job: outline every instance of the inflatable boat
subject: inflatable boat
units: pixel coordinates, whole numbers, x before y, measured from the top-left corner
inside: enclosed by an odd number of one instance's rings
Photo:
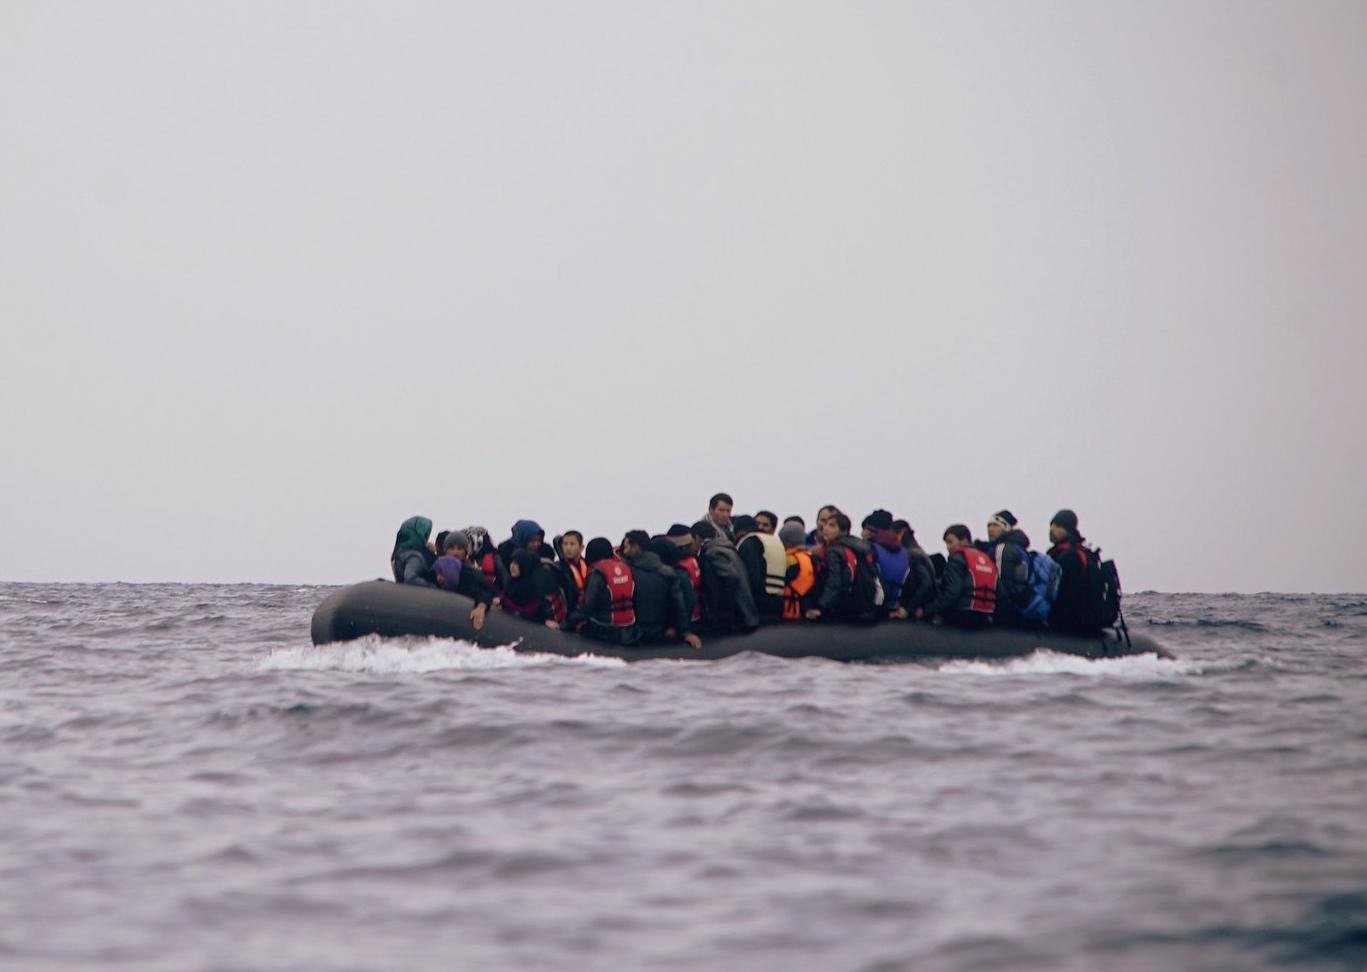
[[[968,631],[945,626],[894,620],[867,626],[820,623],[789,623],[764,626],[748,634],[703,635],[703,648],[695,650],[680,642],[620,648],[533,623],[493,608],[479,632],[474,630],[469,618],[474,603],[464,596],[432,588],[373,581],[353,585],[334,592],[319,605],[312,618],[312,640],[316,646],[374,635],[383,637],[422,636],[462,639],[484,647],[511,645],[521,651],[571,655],[592,654],[629,660],[666,659],[716,660],[749,650],[788,658],[820,657],[844,661],[870,661],[925,658],[966,658],[985,659],[1023,656],[1041,648],[1095,659],[1134,654],[1172,655],[1151,638],[1141,635],[1124,636],[1113,630],[1084,635],[1005,628]]]

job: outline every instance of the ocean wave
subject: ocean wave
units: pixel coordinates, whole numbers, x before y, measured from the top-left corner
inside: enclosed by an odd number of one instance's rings
[[[453,670],[486,670],[540,666],[551,664],[587,665],[593,667],[623,667],[627,663],[620,659],[592,655],[566,656],[547,653],[518,652],[512,645],[484,648],[465,641],[439,639],[411,640],[406,643],[396,643],[371,636],[353,642],[323,646],[290,648],[273,651],[258,664],[258,671],[335,671],[372,674],[422,674]]]
[[[1001,676],[1006,675],[1041,675],[1066,674],[1137,678],[1173,677],[1206,674],[1207,666],[1183,659],[1161,658],[1156,655],[1136,655],[1112,658],[1091,659],[1080,656],[1040,649],[1027,656],[1000,661],[954,660],[938,665],[940,673]]]

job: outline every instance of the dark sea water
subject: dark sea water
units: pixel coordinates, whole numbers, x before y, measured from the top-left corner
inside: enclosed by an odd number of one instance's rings
[[[256,586],[0,585],[0,970],[812,969],[1362,969],[1367,955],[1367,596],[1134,596],[1126,603],[1132,626],[1158,637],[1180,657],[1091,661],[1044,653],[1003,664],[964,662],[867,666],[745,655],[715,663],[568,660],[424,639],[312,648],[308,619],[327,589]]]

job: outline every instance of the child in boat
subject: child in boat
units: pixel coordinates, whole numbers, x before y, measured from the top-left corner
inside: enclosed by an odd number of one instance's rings
[[[589,568],[582,555],[583,537],[579,530],[568,530],[560,538],[559,548],[560,558],[558,569],[560,576],[560,585],[564,594],[567,609],[572,612],[581,602]]]

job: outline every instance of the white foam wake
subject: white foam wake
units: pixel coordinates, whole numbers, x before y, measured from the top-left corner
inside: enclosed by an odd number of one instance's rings
[[[1040,648],[1027,656],[1000,661],[960,660],[949,661],[939,666],[939,671],[947,673],[1000,676],[1005,675],[1066,674],[1128,678],[1161,678],[1203,674],[1205,668],[1197,663],[1181,659],[1161,658],[1153,654],[1131,655],[1123,657],[1092,659]]]
[[[379,674],[422,673],[452,670],[489,670],[559,664],[617,667],[627,664],[621,659],[589,655],[572,657],[546,653],[525,653],[516,651],[510,646],[483,648],[467,641],[438,639],[407,639],[404,643],[387,642],[373,635],[349,643],[282,649],[271,652],[257,667],[262,671],[307,670]]]

